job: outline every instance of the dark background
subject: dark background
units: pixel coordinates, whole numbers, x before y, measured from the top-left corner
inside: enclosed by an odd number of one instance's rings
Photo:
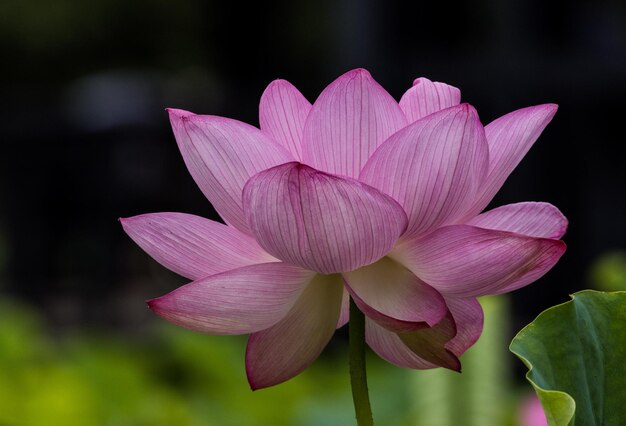
[[[6,0],[0,3],[0,211],[1,267],[0,294],[38,306],[53,325],[97,324],[127,330],[156,319],[146,310],[142,300],[163,294],[182,282],[143,254],[123,233],[116,218],[149,212],[180,211],[216,218],[215,213],[191,179],[177,150],[164,107],[175,107],[234,118],[257,125],[258,100],[267,83],[276,78],[286,78],[296,85],[311,102],[330,81],[351,68],[365,67],[397,100],[418,75],[460,87],[464,100],[476,106],[484,124],[514,109],[550,101],[560,104],[559,113],[495,199],[494,205],[523,201],[547,201],[561,208],[571,223],[565,240],[570,248],[557,266],[541,281],[514,294],[516,330],[548,306],[567,300],[567,294],[590,286],[586,276],[593,262],[602,254],[624,248],[626,237],[624,130],[626,86],[626,7],[623,1],[487,0],[461,3],[356,1],[274,2],[127,0]]]

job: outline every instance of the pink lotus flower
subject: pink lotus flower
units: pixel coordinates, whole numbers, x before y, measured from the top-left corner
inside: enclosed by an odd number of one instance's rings
[[[480,337],[484,315],[475,297],[512,291],[541,278],[557,261],[566,248],[560,239],[568,223],[556,207],[545,203],[530,202],[508,205],[480,214],[555,114],[557,105],[547,104],[514,111],[483,127],[473,106],[460,103],[460,90],[419,77],[398,103],[363,69],[346,72],[326,88],[312,106],[292,84],[280,79],[269,84],[260,101],[260,129],[235,120],[169,109],[173,131],[189,172],[227,225],[185,213],[156,213],[121,219],[129,236],[160,264],[194,281],[148,303],[151,309],[170,322],[197,331],[215,334],[250,334],[246,355],[247,376],[253,389],[274,385],[294,377],[316,359],[339,326],[346,324],[349,296],[367,316],[366,340],[377,355],[401,367],[423,369],[441,366],[460,371],[459,356]]]

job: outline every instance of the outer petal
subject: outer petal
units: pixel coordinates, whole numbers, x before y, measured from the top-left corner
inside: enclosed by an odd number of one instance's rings
[[[292,156],[287,150],[264,135],[260,130],[239,121],[213,116],[202,116],[179,110],[169,110],[171,123],[181,152],[188,168],[195,181],[216,210],[227,223],[244,232],[249,233],[243,215],[241,201],[241,192],[244,185],[251,176],[270,167],[293,160]]]
[[[244,188],[244,207],[249,226],[261,246],[271,254],[286,262],[325,274],[349,271],[374,262],[389,252],[406,227],[406,215],[400,206],[390,197],[356,180],[326,174],[299,163],[289,163],[267,170],[253,177]]]
[[[284,80],[274,80],[266,89],[261,97],[259,111],[260,128],[273,139],[288,149],[296,160],[301,160],[302,135],[305,122],[312,105],[306,99],[292,84]]]
[[[336,328],[338,329],[348,323],[349,319],[349,305],[350,297],[348,292],[344,288],[342,297],[341,308],[339,319]]]
[[[446,348],[459,357],[473,345],[479,338],[483,330],[484,316],[482,308],[477,299],[473,298],[464,298],[446,297],[446,303],[454,319],[456,325],[457,333],[454,338],[446,344]]]
[[[382,358],[400,367],[418,369],[428,369],[438,367],[434,359],[431,363],[426,358],[431,359],[427,352],[423,358],[414,352],[405,344],[400,336],[378,325],[373,320],[367,320],[366,327],[366,338],[370,347]],[[457,331],[456,336],[445,344],[445,348],[451,352],[454,356],[459,357],[476,342],[481,333],[483,325],[483,313],[479,303],[476,299],[467,299],[447,298],[446,302],[455,321]]]
[[[409,368],[424,369],[439,367],[444,367],[460,372],[461,366],[458,357],[446,348],[446,343],[452,339],[456,332],[455,324],[450,313],[436,326],[411,332],[399,333],[394,333],[378,325],[374,321],[368,320],[366,327],[366,339],[371,348],[384,359],[396,365]]]
[[[559,240],[529,237],[508,232],[478,228],[466,225],[453,225],[441,228],[423,238],[408,241],[396,247],[390,256],[397,260],[446,296],[467,297],[504,293],[524,286],[538,279],[551,269],[565,251],[565,244]]]
[[[229,226],[193,215],[180,213],[155,213],[120,219],[125,232],[146,252],[165,267],[181,275],[193,280],[248,265],[278,261],[263,250],[254,239]]]
[[[400,367],[416,369],[427,369],[439,367],[437,365],[418,356],[414,353],[405,345],[397,334],[386,329],[370,319],[366,319],[366,340],[368,344],[380,357],[389,362]]]
[[[521,109],[510,113],[497,119],[485,127],[486,136],[489,146],[490,165],[488,175],[467,217],[471,217],[484,209],[502,186],[509,175],[515,168],[526,154],[556,113],[558,106],[554,104],[546,104]]]
[[[313,272],[282,263],[267,263],[247,266],[198,280],[177,289],[166,295],[149,301],[148,305],[155,313],[174,324],[196,331],[215,334],[247,334],[265,329],[275,324],[289,312],[302,292],[315,275]]]
[[[413,85],[402,97],[399,104],[409,123],[412,123],[428,115],[443,109],[458,105],[460,103],[461,93],[458,88],[439,82],[433,82],[426,78],[422,77],[416,79],[413,83]]]
[[[371,76],[366,70],[358,69],[349,72],[338,78],[324,90],[314,104],[304,128],[303,154],[303,162],[322,171],[357,178],[362,167],[377,147],[392,134],[407,124],[406,118],[396,102]]]
[[[482,183],[488,167],[488,150],[483,128],[473,107],[463,104],[430,115],[401,130],[389,138],[372,156],[361,173],[360,180],[369,184],[392,196],[403,206],[409,217],[409,223],[405,236],[409,237],[427,233],[440,226],[455,220],[464,214],[476,191]]]
[[[562,213],[554,206],[550,204],[541,202],[525,202],[502,206],[479,215],[468,221],[467,224],[482,228],[513,232],[528,236],[558,239],[564,235],[567,228],[568,222]]]
[[[384,258],[373,264],[348,273],[343,274],[346,281],[346,286],[357,306],[369,317],[387,329],[397,332],[414,330],[433,326],[441,321],[449,311],[441,294],[418,278],[410,271],[399,264],[388,258]]]
[[[308,367],[319,355],[332,337],[338,322],[343,289],[341,277],[337,275],[326,276],[318,275],[307,287],[289,313],[277,324],[265,330],[252,334],[249,339],[246,354],[246,369],[249,382],[253,390],[272,386],[294,377]]]

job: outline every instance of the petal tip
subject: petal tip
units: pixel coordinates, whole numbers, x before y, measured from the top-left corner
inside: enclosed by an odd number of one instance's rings
[[[451,351],[447,349],[446,350],[446,351],[449,356],[447,360],[441,366],[452,371],[454,371],[460,373],[462,372],[462,366],[459,358]]]
[[[267,388],[279,383],[270,383],[264,382],[257,377],[255,375],[253,371],[253,360],[254,355],[251,349],[250,342],[250,338],[254,337],[252,334],[249,338],[245,356],[245,371],[248,384],[252,392]]]
[[[129,231],[129,227],[136,216],[134,217],[120,217],[119,216],[118,221],[121,225],[124,231],[128,233]]]
[[[345,73],[343,77],[353,78],[357,78],[372,79],[371,73],[367,70],[363,68],[357,68],[352,70]]]
[[[431,80],[425,77],[418,77],[413,81],[412,86],[418,86],[419,84],[426,83],[431,83]]]
[[[185,110],[173,108],[166,108],[165,111],[169,114],[170,118],[183,119],[187,117],[196,115],[196,114]]]
[[[269,83],[263,92],[261,96],[261,103],[269,102],[267,97],[271,97],[273,93],[277,92],[281,92],[285,90],[291,90],[296,88],[290,82],[284,79],[275,79]]]
[[[123,229],[128,233],[133,229],[139,224],[140,225],[143,219],[150,216],[150,214],[142,214],[128,217],[122,217],[118,218],[118,220],[122,226]]]
[[[145,301],[145,302],[149,308],[153,311],[155,311],[159,308],[157,307],[158,303],[158,299],[160,298],[153,298]]]
[[[247,365],[246,366],[246,375],[248,383],[249,386],[251,391],[257,391],[268,387],[271,385],[263,385],[257,382],[255,378],[253,376]]]
[[[149,309],[161,317],[165,317],[164,315],[168,308],[167,299],[167,295],[164,296],[162,296],[146,300],[145,304],[146,303]]]
[[[293,86],[288,80],[279,78],[270,82],[267,87],[265,91],[267,92],[269,90],[276,87],[280,88],[285,87],[291,87]]]

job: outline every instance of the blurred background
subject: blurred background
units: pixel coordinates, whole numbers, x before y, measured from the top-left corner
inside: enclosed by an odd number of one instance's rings
[[[554,269],[538,282],[506,298],[483,300],[490,317],[483,342],[468,353],[463,381],[444,372],[408,372],[371,358],[371,386],[375,415],[381,425],[516,424],[518,407],[531,388],[523,381],[524,367],[505,350],[513,334],[547,307],[568,300],[568,294],[584,288],[626,289],[626,239],[624,101],[626,94],[626,4],[621,0],[556,0],[482,0],[456,3],[337,0],[256,2],[123,0],[3,0],[0,4],[0,406],[0,425],[340,425],[352,423],[345,330],[340,331],[320,360],[304,374],[284,385],[252,394],[244,380],[244,338],[203,336],[170,326],[149,312],[143,300],[164,294],[185,281],[156,264],[126,237],[116,219],[146,212],[178,211],[216,218],[214,211],[193,182],[178,153],[164,107],[232,117],[258,126],[258,101],[266,85],[276,77],[291,80],[311,102],[335,78],[351,68],[365,67],[397,100],[418,75],[455,85],[478,110],[484,124],[514,109],[546,102],[559,103],[559,113],[495,199],[493,205],[532,200],[555,203],[569,219],[568,251]],[[461,417],[449,417],[452,406]]]

